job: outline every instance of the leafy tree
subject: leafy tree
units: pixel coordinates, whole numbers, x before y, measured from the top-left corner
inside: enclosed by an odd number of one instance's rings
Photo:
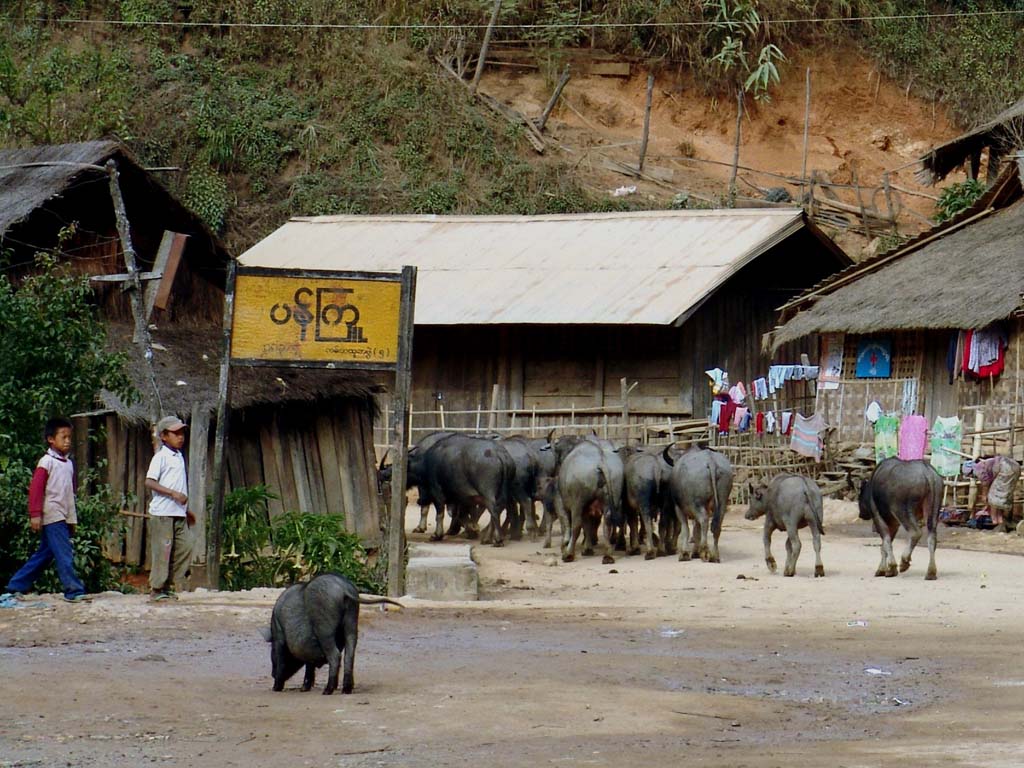
[[[0,584],[4,584],[36,546],[38,538],[29,531],[27,511],[27,489],[35,463],[45,448],[41,432],[47,418],[90,408],[100,388],[109,389],[130,400],[134,392],[123,369],[124,355],[110,353],[105,346],[105,333],[93,303],[87,278],[73,275],[59,265],[53,256],[39,255],[34,273],[17,284],[6,272],[0,274],[0,410]],[[114,521],[109,489],[99,486],[87,501],[81,502],[76,545],[80,575],[91,590],[109,586],[109,566],[100,554],[100,543]],[[87,440],[87,435],[75,435],[75,440]]]
[[[708,35],[713,53],[711,60],[722,72],[735,82],[736,89],[753,94],[756,101],[770,101],[770,87],[780,81],[777,63],[785,60],[784,52],[768,40],[767,23],[763,23],[755,0],[704,0],[705,14],[711,16],[711,25]]]

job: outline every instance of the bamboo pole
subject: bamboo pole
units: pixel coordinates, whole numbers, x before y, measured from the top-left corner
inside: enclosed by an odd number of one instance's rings
[[[736,192],[736,181],[739,162],[742,122],[744,109],[743,94],[742,88],[738,88],[737,93],[737,112],[735,138],[734,153],[729,185],[729,195],[731,199],[730,207],[734,207]]]
[[[475,95],[481,78],[493,31],[495,25],[500,11],[501,0],[495,0],[490,19],[486,29],[475,71],[473,80],[470,86],[470,94]]]
[[[647,81],[646,99],[642,137],[639,156],[638,166],[638,170],[642,173],[644,166],[648,143],[653,91],[655,79],[653,74],[649,74]]]
[[[982,447],[982,433],[984,429],[984,411],[980,409],[975,411],[974,430],[975,434],[972,443],[972,459],[976,461],[980,458]],[[970,480],[967,505],[969,511],[973,513],[977,497],[977,479],[972,476]]]
[[[570,78],[570,68],[567,63],[554,90],[537,123],[537,127],[538,131],[543,132],[547,121],[550,115],[557,103],[564,89]]]
[[[811,100],[811,70],[809,66],[806,70],[805,105],[805,115],[803,137],[802,159],[801,180],[801,196],[804,197],[806,183],[808,151],[809,133],[810,106]]]

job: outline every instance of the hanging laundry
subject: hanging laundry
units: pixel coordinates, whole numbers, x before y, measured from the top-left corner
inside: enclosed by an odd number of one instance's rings
[[[769,411],[765,413],[765,427],[767,432],[771,434],[775,433],[777,422],[774,412]]]
[[[782,388],[785,382],[790,380],[799,381],[817,379],[819,374],[819,366],[790,365],[774,365],[769,367],[768,382],[768,389],[771,394]]]
[[[763,435],[765,431],[765,415],[762,411],[756,414],[755,423],[755,430],[758,435]]]
[[[743,403],[746,398],[747,393],[743,383],[738,381],[729,391],[729,395],[733,402],[737,404],[737,405]]]
[[[870,423],[875,424],[883,412],[880,404],[876,401],[872,401],[865,410],[865,417]]]
[[[817,461],[821,460],[823,445],[822,434],[827,427],[823,417],[817,413],[811,417],[807,417],[797,414],[793,421],[792,435],[789,447],[796,453],[813,458]]]
[[[718,424],[720,434],[727,434],[730,428],[730,424],[734,416],[737,406],[730,398],[722,401],[720,414]]]
[[[780,434],[785,435],[790,434],[792,426],[792,419],[793,413],[789,411],[784,411],[781,416]]]
[[[914,413],[917,407],[917,379],[908,379],[904,381],[901,402],[901,411],[904,416],[908,416]]]
[[[763,377],[756,379],[752,382],[752,386],[754,394],[754,398],[757,400],[765,400],[768,396],[768,385],[767,380]]]
[[[728,377],[728,373],[722,369],[717,367],[704,372],[711,380],[712,393],[716,395],[727,392],[730,387]]]
[[[722,402],[716,399],[711,403],[711,411],[709,419],[709,424],[712,426],[717,426],[719,422],[722,405]]]
[[[984,377],[1002,372],[1002,360],[1006,342],[1006,334],[997,324],[984,329],[971,331],[968,355],[968,369]],[[999,368],[998,373],[989,369],[996,364]]]
[[[944,477],[954,477],[960,473],[960,457],[946,448],[960,452],[962,440],[962,423],[958,417],[937,417],[933,425],[930,443],[931,451],[931,464],[938,474]]]
[[[898,436],[898,457],[902,460],[920,460],[924,458],[927,435],[927,420],[921,415],[912,415],[904,418],[900,424]]]
[[[874,424],[875,436],[875,452],[876,464],[887,458],[895,457],[898,452],[898,440],[899,418],[893,415],[881,415]]]

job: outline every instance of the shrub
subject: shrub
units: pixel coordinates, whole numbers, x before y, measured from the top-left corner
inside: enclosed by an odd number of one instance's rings
[[[968,208],[985,192],[985,185],[978,180],[970,179],[963,182],[953,184],[943,189],[936,204],[938,210],[934,218],[937,223],[941,223],[947,221]]]

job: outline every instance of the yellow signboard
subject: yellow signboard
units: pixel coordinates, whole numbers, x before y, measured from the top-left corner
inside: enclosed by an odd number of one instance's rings
[[[397,275],[380,280],[315,275],[308,277],[261,273],[253,274],[240,271],[236,279],[231,350],[231,358],[236,361],[257,362],[307,363],[321,365],[394,367],[398,359],[401,283]]]

